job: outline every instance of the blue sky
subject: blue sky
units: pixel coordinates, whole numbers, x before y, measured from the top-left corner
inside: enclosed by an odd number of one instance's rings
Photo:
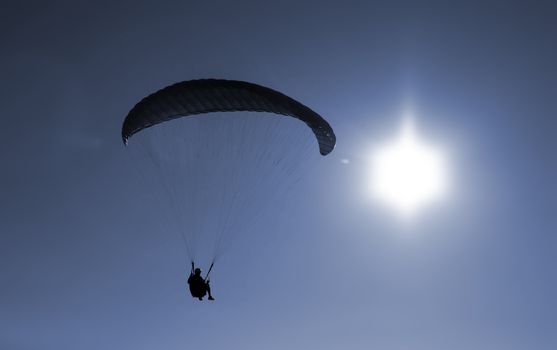
[[[440,1],[238,2],[63,1],[2,3],[0,75],[1,111],[0,290],[0,347],[8,349],[181,349],[190,347],[260,349],[554,349],[557,343],[556,214],[557,210],[555,116],[557,47],[555,43],[557,7],[550,1],[520,1],[444,2]],[[211,274],[216,303],[198,303],[185,292],[184,248],[178,235],[161,231],[160,216],[153,209],[120,138],[121,123],[130,108],[146,94],[179,80],[213,77],[251,81],[283,91],[321,113],[337,133],[337,148],[330,156],[319,158],[290,195],[291,203],[273,208],[278,214],[238,238]],[[430,207],[410,226],[403,226],[388,210],[363,198],[370,146],[397,133],[403,111],[410,104],[420,133],[432,142],[443,145],[450,155],[456,192],[444,204]]]

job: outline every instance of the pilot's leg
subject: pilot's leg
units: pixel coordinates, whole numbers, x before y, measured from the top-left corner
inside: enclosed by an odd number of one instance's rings
[[[214,298],[212,297],[209,283],[206,283],[206,290],[208,294],[208,300],[214,300]]]

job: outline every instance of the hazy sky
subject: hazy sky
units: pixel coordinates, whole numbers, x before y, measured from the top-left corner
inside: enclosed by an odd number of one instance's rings
[[[3,1],[0,7],[1,170],[0,175],[0,348],[5,349],[231,349],[384,349],[388,350],[473,349],[555,349],[557,345],[557,195],[556,116],[557,6],[549,1],[71,1]],[[211,274],[216,302],[197,302],[185,290],[184,250],[179,236],[160,231],[160,217],[150,204],[119,135],[122,121],[131,107],[146,94],[177,81],[206,77],[247,80],[283,91],[321,113],[334,127],[339,142],[331,155],[319,158],[305,180],[295,186],[292,203],[273,208],[281,215],[243,235]],[[455,189],[444,203],[428,208],[408,226],[388,210],[366,197],[369,150],[397,133],[403,111],[412,108],[420,134],[449,153]]]

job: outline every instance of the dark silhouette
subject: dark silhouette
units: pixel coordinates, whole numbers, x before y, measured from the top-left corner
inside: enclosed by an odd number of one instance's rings
[[[208,276],[204,279],[201,275],[201,269],[194,267],[194,263],[192,261],[192,269],[188,281],[189,287],[192,297],[198,298],[199,300],[203,300],[203,297],[208,293],[208,300],[214,300],[211,293]]]
[[[321,155],[327,155],[334,149],[336,142],[336,137],[329,123],[317,113],[299,102],[277,91],[250,82],[216,79],[199,79],[179,82],[158,91],[146,97],[136,104],[126,117],[122,126],[122,141],[127,145],[131,136],[144,129],[173,119],[214,112],[251,111],[273,113],[296,118],[304,122],[313,132],[318,142]]]

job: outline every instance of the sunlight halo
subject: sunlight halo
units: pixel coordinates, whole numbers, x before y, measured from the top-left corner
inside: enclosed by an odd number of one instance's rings
[[[394,141],[388,143],[377,149],[373,156],[371,189],[374,197],[383,203],[395,209],[405,217],[412,217],[422,208],[433,202],[440,200],[446,194],[448,187],[447,169],[445,155],[441,150],[428,144],[418,137],[414,123],[411,118],[405,118],[400,133]]]

